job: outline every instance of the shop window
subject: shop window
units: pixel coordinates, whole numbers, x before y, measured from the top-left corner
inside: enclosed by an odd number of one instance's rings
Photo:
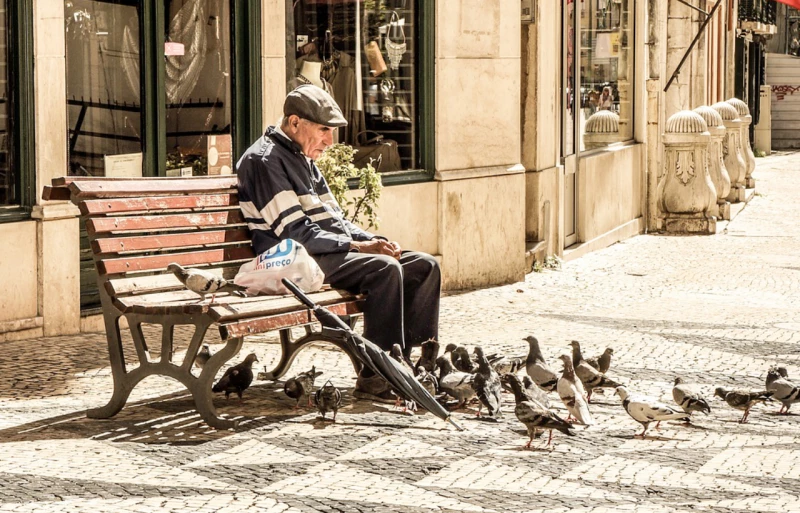
[[[287,0],[287,92],[301,84],[311,83],[329,91],[343,110],[349,125],[338,130],[337,141],[354,146],[358,151],[355,165],[365,164],[370,158],[380,157],[380,173],[425,168],[420,145],[418,113],[421,108],[417,99],[420,95],[420,25],[422,2],[415,0]]]
[[[18,203],[17,192],[17,181],[11,163],[11,106],[9,94],[10,90],[9,84],[8,21],[7,0],[0,0],[0,206],[14,205]]]
[[[634,49],[634,0],[587,0],[580,3],[579,71],[580,75],[579,119],[580,149],[585,151],[604,147],[633,138]]]

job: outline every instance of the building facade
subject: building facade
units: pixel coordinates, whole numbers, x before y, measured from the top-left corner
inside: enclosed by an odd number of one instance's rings
[[[696,10],[676,0],[566,0],[562,1],[444,0],[113,0],[0,0],[4,83],[0,173],[0,273],[7,278],[0,304],[0,340],[99,329],[91,262],[81,231],[77,210],[69,203],[42,201],[41,190],[52,178],[65,175],[164,176],[232,173],[236,158],[269,125],[277,123],[286,91],[303,82],[327,88],[341,104],[351,124],[336,137],[366,153],[384,151],[380,233],[440,258],[446,290],[521,281],[534,260],[556,255],[571,258],[660,226],[655,193],[662,166],[661,131],[670,114],[733,96],[737,2],[694,0]],[[663,91],[701,25],[703,33],[668,90]],[[395,143],[376,150],[371,141],[377,134]],[[714,13],[708,24],[699,10]]]

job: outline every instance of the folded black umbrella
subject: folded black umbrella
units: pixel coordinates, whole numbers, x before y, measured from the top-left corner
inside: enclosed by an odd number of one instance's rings
[[[407,400],[412,400],[419,406],[451,424],[458,429],[463,430],[452,419],[450,413],[420,384],[410,372],[374,343],[354,332],[342,319],[325,308],[316,304],[289,279],[283,277],[282,282],[297,298],[312,310],[320,323],[331,329],[341,331],[348,345],[361,362],[368,368],[388,382],[400,397]]]

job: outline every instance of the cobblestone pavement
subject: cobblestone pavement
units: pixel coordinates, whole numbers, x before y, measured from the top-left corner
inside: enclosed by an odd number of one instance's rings
[[[150,378],[134,391],[128,407],[108,421],[86,419],[83,410],[104,404],[110,395],[111,382],[103,334],[4,343],[0,354],[0,512],[57,511],[129,512],[160,511],[359,512],[477,511],[576,512],[637,511],[800,512],[800,416],[776,416],[777,405],[755,407],[749,424],[737,424],[740,413],[713,399],[711,415],[698,417],[692,427],[668,422],[644,440],[630,438],[640,428],[624,412],[617,397],[607,392],[591,407],[599,424],[568,438],[556,433],[553,449],[521,450],[526,433],[514,416],[512,398],[504,398],[505,419],[497,423],[478,421],[469,409],[456,414],[466,431],[460,434],[428,414],[404,415],[386,406],[352,400],[353,373],[344,354],[323,345],[301,353],[289,374],[315,366],[345,391],[346,405],[335,424],[318,421],[312,410],[292,410],[293,402],[282,394],[282,383],[255,382],[243,404],[218,398],[217,407],[229,417],[242,417],[239,431],[214,431],[200,421],[187,394],[173,381]],[[800,201],[800,154],[758,159],[758,194],[720,235],[709,237],[640,236],[566,264],[562,270],[529,274],[524,283],[448,295],[443,301],[441,340],[515,354],[526,353],[525,335],[536,334],[551,365],[575,338],[590,356],[613,346],[612,373],[636,391],[671,400],[671,383],[677,374],[698,385],[710,398],[715,385],[762,386],[768,366],[783,361],[793,378],[800,377]],[[275,337],[248,338],[243,352],[254,351],[267,366],[276,356]]]

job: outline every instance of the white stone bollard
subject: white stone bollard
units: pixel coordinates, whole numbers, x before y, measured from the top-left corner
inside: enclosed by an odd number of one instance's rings
[[[732,203],[737,203],[745,201],[745,187],[746,165],[742,157],[739,147],[741,121],[735,108],[731,105],[725,102],[719,102],[711,105],[720,115],[726,128],[726,135],[723,141],[723,155],[724,163],[729,175],[731,184],[731,189],[727,199]]]
[[[665,172],[658,186],[657,191],[659,206],[663,214],[665,231],[672,233],[699,234],[712,234],[716,232],[716,218],[709,212],[716,206],[717,194],[708,171],[708,150],[711,139],[704,117],[692,111],[681,111],[668,118],[663,138],[665,153]]]
[[[722,117],[716,110],[708,106],[702,106],[694,109],[706,122],[711,138],[709,149],[709,174],[717,192],[716,207],[712,212],[717,219],[730,220],[730,204],[727,200],[731,186],[731,181],[723,159],[722,144],[726,131]]]
[[[755,181],[752,174],[756,166],[756,160],[750,143],[749,132],[749,128],[752,122],[752,117],[750,113],[749,108],[745,102],[737,98],[732,98],[726,101],[736,108],[739,117],[742,121],[742,125],[740,133],[740,144],[744,161],[746,165],[746,171],[745,184],[746,188],[755,188]]]
[[[608,110],[599,110],[590,116],[586,121],[584,129],[583,142],[586,150],[596,149],[606,147],[611,144],[620,141],[619,128],[619,115],[612,111]]]

